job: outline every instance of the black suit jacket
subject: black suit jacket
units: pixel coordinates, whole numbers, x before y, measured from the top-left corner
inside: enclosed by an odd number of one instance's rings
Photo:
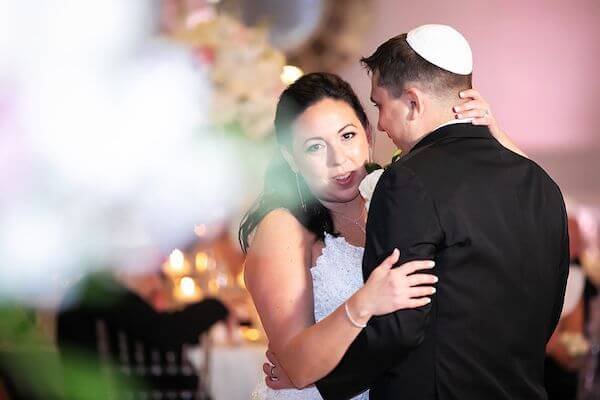
[[[454,124],[439,128],[424,138],[403,158],[386,170],[376,188],[370,207],[363,270],[365,279],[395,247],[401,251],[400,263],[417,259],[431,259],[436,261],[434,272],[440,279],[432,303],[420,309],[400,311],[373,319],[357,338],[333,372],[316,384],[325,399],[347,399],[369,388],[371,399],[425,400],[429,399],[484,400],[546,399],[543,383],[545,346],[557,323],[562,306],[569,261],[567,225],[564,203],[559,188],[537,164],[506,149],[492,137],[488,129],[468,124]]]

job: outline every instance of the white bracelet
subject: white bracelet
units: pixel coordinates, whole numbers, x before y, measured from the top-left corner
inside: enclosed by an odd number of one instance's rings
[[[347,302],[345,302],[344,305],[346,315],[348,319],[354,327],[361,328],[361,329],[367,327],[367,324],[360,324],[355,321],[351,315],[349,311]]]

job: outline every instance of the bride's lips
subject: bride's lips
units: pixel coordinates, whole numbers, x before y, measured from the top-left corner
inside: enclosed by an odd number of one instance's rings
[[[334,177],[333,180],[337,185],[343,188],[350,187],[354,183],[354,179],[356,175],[356,171],[354,171]]]

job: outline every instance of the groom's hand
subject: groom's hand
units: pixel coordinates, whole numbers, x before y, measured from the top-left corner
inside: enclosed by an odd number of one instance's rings
[[[285,372],[276,358],[275,354],[268,350],[266,353],[266,355],[270,363],[263,363],[263,370],[266,376],[265,379],[266,384],[269,388],[277,390],[284,389],[295,388],[295,387]]]

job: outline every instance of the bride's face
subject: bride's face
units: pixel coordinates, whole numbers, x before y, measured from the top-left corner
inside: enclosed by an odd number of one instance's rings
[[[364,166],[368,159],[369,149],[368,135],[352,107],[343,101],[326,98],[306,109],[293,123],[292,160],[293,168],[299,172],[314,195],[323,202],[347,202],[355,199],[359,193],[358,186],[366,174]]]

